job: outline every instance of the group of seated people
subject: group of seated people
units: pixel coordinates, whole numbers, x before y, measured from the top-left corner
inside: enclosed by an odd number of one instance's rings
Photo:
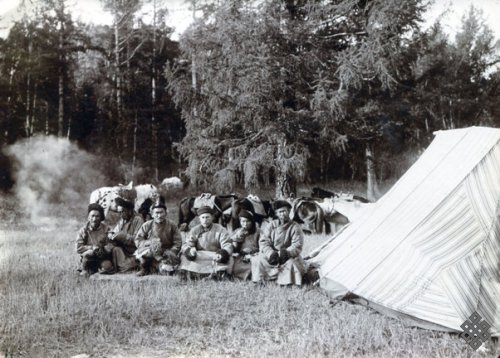
[[[141,216],[134,213],[134,203],[121,198],[117,198],[118,210],[120,219],[114,228],[109,228],[104,222],[104,209],[98,204],[89,204],[88,209],[88,220],[84,227],[79,230],[77,238],[77,253],[81,256],[79,272],[86,277],[96,273],[110,274],[133,271],[139,276],[155,273],[170,275],[178,273],[182,279],[207,276],[217,278],[229,277],[261,283],[267,281],[275,281],[281,285],[302,285],[305,268],[301,256],[304,240],[304,236],[299,224],[290,220],[291,205],[287,201],[279,200],[274,203],[274,208],[277,218],[261,228],[257,227],[252,212],[243,210],[239,213],[240,227],[230,234],[224,227],[214,222],[214,215],[211,207],[205,206],[198,208],[197,213],[200,223],[191,229],[183,242],[180,231],[174,223],[167,218],[167,208],[164,200],[161,196],[151,207],[151,220],[144,222]]]

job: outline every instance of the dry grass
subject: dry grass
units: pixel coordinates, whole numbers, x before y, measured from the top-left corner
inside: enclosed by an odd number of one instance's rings
[[[95,357],[107,357],[115,355],[159,356],[234,356],[251,357],[274,356],[301,357],[309,356],[446,357],[474,357],[485,356],[473,352],[458,336],[406,327],[400,322],[383,316],[367,308],[342,302],[335,305],[317,287],[283,288],[272,285],[259,288],[248,282],[215,282],[211,281],[181,282],[175,277],[156,277],[128,280],[87,280],[75,275],[77,256],[74,252],[75,228],[62,228],[56,231],[2,231],[0,238],[0,352],[14,352],[26,357],[64,357],[85,353]],[[309,238],[307,245],[311,248],[324,238]]]

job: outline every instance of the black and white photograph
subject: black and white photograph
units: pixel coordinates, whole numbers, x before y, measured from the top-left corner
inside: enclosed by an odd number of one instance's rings
[[[500,0],[0,0],[0,358],[71,358],[434,357],[500,358]]]

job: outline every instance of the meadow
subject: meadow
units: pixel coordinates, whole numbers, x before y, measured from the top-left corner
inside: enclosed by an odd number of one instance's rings
[[[85,279],[77,274],[78,257],[75,252],[76,231],[85,219],[85,215],[59,220],[56,226],[35,226],[6,210],[4,201],[0,234],[0,356],[19,357],[71,357],[77,355],[84,357],[361,357],[497,357],[500,353],[498,342],[491,341],[476,353],[457,335],[405,326],[402,322],[382,315],[372,309],[342,301],[333,301],[317,286],[282,288],[275,285],[255,286],[251,282],[215,281],[210,280],[182,281],[177,277],[153,276],[138,278],[132,275],[120,275],[119,279]],[[325,236],[309,236],[306,240],[305,254],[327,240]]]

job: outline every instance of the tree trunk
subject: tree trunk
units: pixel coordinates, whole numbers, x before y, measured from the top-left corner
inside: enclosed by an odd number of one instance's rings
[[[294,198],[296,195],[296,191],[295,178],[286,171],[281,165],[284,155],[283,151],[286,146],[286,139],[282,144],[278,145],[277,156],[277,172],[275,186],[276,199],[283,199]]]
[[[64,38],[63,36],[64,26],[62,21],[60,21],[59,38],[59,46],[58,44],[59,52],[58,87],[58,94],[59,98],[58,105],[58,132],[57,137],[63,137],[64,125],[64,55],[63,44]]]
[[[151,111],[152,115],[151,119],[152,131],[152,159],[154,171],[154,178],[158,183],[159,179],[159,167],[158,154],[159,150],[158,145],[158,125],[156,122],[156,60],[156,45],[157,40],[156,35],[156,18],[157,16],[156,1],[154,1],[153,23],[152,66],[151,91]]]
[[[28,71],[27,78],[26,101],[25,108],[26,112],[25,121],[25,129],[26,137],[30,137],[31,136],[30,127],[31,129],[30,113],[31,93],[30,94],[31,79],[31,75]]]
[[[325,181],[325,177],[324,160],[324,152],[322,151],[320,151],[320,176],[319,180],[320,182],[324,182]]]
[[[71,125],[72,119],[71,115],[69,115],[67,123],[67,132],[66,136],[68,140],[70,139],[71,131]]]
[[[32,136],[34,132],[35,115],[36,113],[37,99],[37,83],[35,80],[33,87],[33,95],[32,108],[31,112],[32,112],[31,116],[30,125],[30,132]]]
[[[28,47],[28,57],[27,61],[28,65],[27,71],[26,90],[26,99],[25,108],[26,112],[25,123],[25,129],[26,137],[31,137],[32,133],[30,132],[31,124],[31,95],[30,86],[31,88],[31,62],[33,45],[32,40],[30,35]]]
[[[375,161],[371,144],[367,144],[365,150],[366,159],[367,175],[367,199],[373,202],[377,199],[379,195],[379,191],[376,179]]]
[[[138,120],[138,114],[136,109],[135,114],[134,122],[133,137],[133,144],[132,163],[132,171],[134,174],[135,170],[137,153],[137,140]]]
[[[16,69],[15,69],[17,65],[18,61],[17,60],[14,66],[10,69],[9,74],[9,85],[7,103],[7,118],[9,122],[11,119],[11,113],[13,113],[12,105],[13,85],[13,80]],[[9,132],[8,128],[5,129],[4,138],[4,143],[8,143],[9,141]]]
[[[196,89],[196,69],[195,58],[195,54],[193,54],[192,57],[191,75],[192,79],[192,87],[195,91]],[[193,22],[197,21],[196,20],[196,0],[192,0],[192,12]]]
[[[116,11],[115,15],[114,26],[115,44],[114,48],[115,72],[115,92],[116,110],[117,120],[120,125],[121,123],[121,119],[122,115],[121,108],[122,105],[121,100],[121,84],[120,61],[119,36],[119,20],[118,7],[115,0],[115,11]]]

